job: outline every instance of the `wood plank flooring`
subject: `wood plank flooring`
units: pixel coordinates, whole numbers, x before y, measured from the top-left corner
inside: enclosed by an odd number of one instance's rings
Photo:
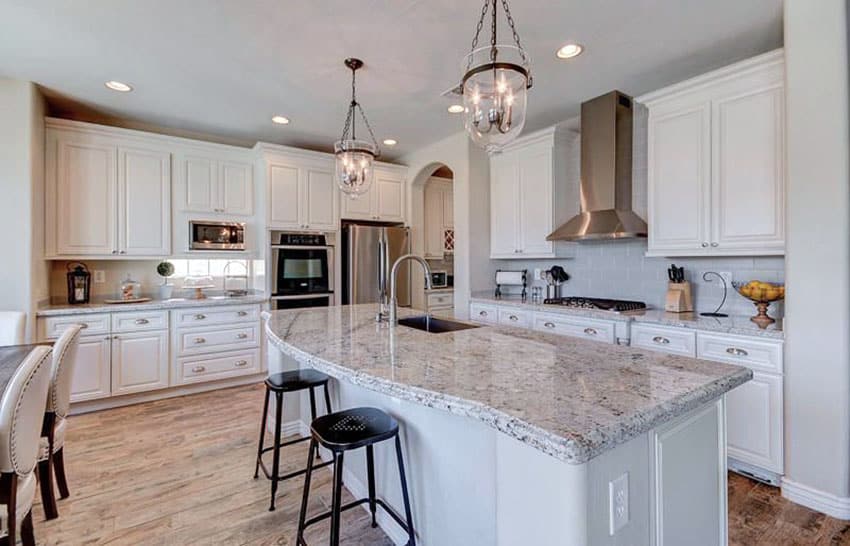
[[[303,479],[298,478],[281,483],[276,512],[268,512],[269,481],[251,479],[264,389],[260,385],[228,389],[71,417],[65,450],[72,498],[59,502],[60,518],[47,523],[38,503],[33,514],[38,545],[112,544],[177,545],[191,544],[292,546],[294,542]],[[819,545],[850,545],[850,523],[836,520],[785,500],[777,490],[731,473],[729,478],[730,546]],[[344,514],[342,543],[349,545],[391,545],[391,541],[378,529],[371,529],[366,512],[356,508]],[[330,503],[330,473],[323,468],[314,474],[310,514],[326,510]],[[307,443],[286,448],[281,459],[285,471],[305,465]],[[327,545],[329,522],[310,527],[306,539],[310,545]]]

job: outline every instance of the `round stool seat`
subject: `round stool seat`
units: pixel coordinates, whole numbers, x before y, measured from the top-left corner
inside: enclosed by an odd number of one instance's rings
[[[321,416],[314,420],[311,425],[312,434],[324,447],[337,452],[355,449],[386,440],[397,435],[399,428],[397,421],[387,413],[377,408],[361,407],[341,411]]]
[[[271,374],[266,378],[265,383],[269,389],[276,391],[288,392],[301,390],[325,384],[330,380],[329,376],[313,369],[300,369],[279,373]]]

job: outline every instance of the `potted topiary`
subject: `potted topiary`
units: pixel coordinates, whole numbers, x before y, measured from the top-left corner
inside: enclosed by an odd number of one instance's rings
[[[174,265],[168,261],[163,261],[158,264],[156,270],[159,275],[164,278],[163,284],[159,286],[160,299],[165,300],[172,298],[173,289],[173,285],[168,284],[168,278],[174,274],[175,270]]]

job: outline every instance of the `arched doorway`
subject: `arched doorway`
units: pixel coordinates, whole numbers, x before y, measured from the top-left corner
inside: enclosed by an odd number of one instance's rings
[[[454,271],[454,188],[455,177],[454,172],[446,163],[434,162],[423,167],[411,181],[411,249],[413,253],[424,256],[434,271],[444,271],[453,277]],[[423,309],[427,307],[424,289],[424,279],[414,274],[411,285],[412,291],[412,303],[415,308]]]

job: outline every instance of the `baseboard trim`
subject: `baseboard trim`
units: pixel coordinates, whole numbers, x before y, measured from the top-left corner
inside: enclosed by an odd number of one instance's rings
[[[850,497],[841,497],[815,489],[783,477],[781,487],[781,493],[783,497],[795,503],[799,504],[841,520],[850,520]]]

